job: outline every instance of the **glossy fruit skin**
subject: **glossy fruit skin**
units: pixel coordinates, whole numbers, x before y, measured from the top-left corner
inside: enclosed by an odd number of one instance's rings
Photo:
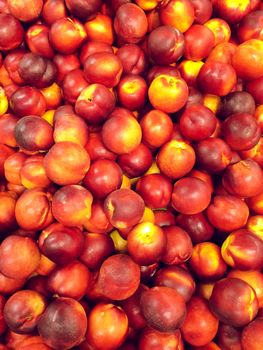
[[[196,105],[194,104],[186,108],[180,119],[180,130],[184,137],[192,141],[200,141],[207,138],[213,134],[216,128],[216,119],[214,114],[207,108],[200,105]]]
[[[255,119],[252,115],[244,113],[237,113],[239,114],[234,114],[230,116],[226,119],[222,125],[222,129],[224,137],[229,146],[234,150],[240,151],[250,149],[257,144],[260,138],[261,134],[260,128]],[[239,127],[241,131],[238,131],[239,136],[236,137],[235,133]],[[242,132],[243,130],[247,130],[247,132]]]
[[[161,65],[165,65],[170,64],[175,62],[183,55],[185,47],[185,42],[184,37],[181,32],[177,29],[170,26],[160,26],[151,32],[148,39],[147,46],[147,50],[150,57],[155,63]]]
[[[187,270],[182,267],[178,266],[169,266],[161,268],[155,275],[154,278],[154,286],[163,286],[175,289],[184,299],[186,303],[190,300],[195,290],[196,285],[194,280],[191,274]]]
[[[98,348],[108,350],[119,347],[123,343],[126,338],[128,329],[128,319],[125,313],[122,308],[109,303],[99,303],[91,310],[87,335],[87,338],[90,343]],[[102,331],[97,331],[103,323],[105,326]]]
[[[194,296],[187,305],[187,310],[186,317],[183,323],[180,328],[184,340],[185,340],[192,345],[197,346],[202,346],[208,344],[215,336],[217,332],[219,323],[217,318],[213,314],[210,309],[208,302],[204,299],[200,297]]]
[[[160,332],[149,327],[145,327],[140,336],[139,341],[138,349],[141,350],[145,350],[150,348],[154,350],[166,350],[179,349],[178,347],[181,339],[181,335],[178,329],[175,332],[167,333]]]
[[[183,322],[185,318],[186,312],[186,308],[185,303],[182,297],[173,289],[166,287],[153,287],[146,291],[144,291],[141,297],[141,309],[144,316],[149,326],[156,330],[163,332],[172,332],[176,330]],[[164,312],[167,310],[173,310],[173,313],[167,312],[169,313]]]
[[[1,29],[0,34],[1,32],[0,48],[1,50],[8,51],[16,48],[22,43],[24,35],[24,31],[22,26],[20,22],[13,16],[11,14],[7,14],[1,13],[0,16],[0,25]],[[8,31],[6,30],[8,27]]]
[[[225,348],[227,350],[232,350],[230,349],[237,350],[242,350],[241,345],[241,333],[240,329],[221,323],[220,322],[216,339],[218,344],[221,348]]]
[[[257,318],[247,326],[244,329],[242,333],[241,344],[242,342],[242,347],[246,350],[251,349],[256,350],[260,349],[262,342],[262,332],[261,334],[263,321],[262,317],[258,317],[260,318]]]
[[[162,229],[158,226],[146,221],[134,226],[128,234],[127,243],[128,252],[135,262],[141,265],[150,265],[159,261],[160,261],[165,251],[165,248],[167,243],[167,239]]]
[[[120,38],[126,43],[130,44],[139,42],[143,38],[147,31],[147,20],[146,16],[144,12],[141,8],[134,4],[127,3],[120,6],[117,11],[115,16],[114,23],[114,27],[115,31]]]
[[[4,317],[8,325],[9,329],[17,333],[26,334],[32,332],[36,327],[39,319],[47,306],[45,298],[40,294],[36,292],[28,290],[25,290],[17,292],[10,297],[5,305],[4,312]]]
[[[167,206],[171,200],[172,190],[172,185],[169,179],[160,174],[149,174],[144,176],[140,178],[136,185],[136,191],[143,199],[148,206],[153,209],[163,208]]]
[[[197,83],[202,92],[213,94],[220,96],[224,96],[231,92],[236,83],[237,79],[236,73],[230,64],[223,63],[219,62],[215,62],[211,61],[204,64],[201,68],[197,78]]]
[[[203,181],[199,179],[192,177],[186,177],[179,180],[175,183],[172,196],[172,205],[179,213],[184,214],[190,215],[197,214],[206,209],[210,202],[211,197],[211,193],[207,184]]]
[[[143,215],[145,206],[142,198],[138,194],[131,190],[125,189],[120,189],[115,191],[114,191],[106,197],[104,204],[104,210],[106,215],[111,223],[114,227],[123,229],[134,226],[139,223]]]
[[[249,323],[256,316],[258,308],[258,302],[254,290],[245,282],[239,279],[235,278],[228,278],[220,280],[216,283],[213,289],[212,295],[209,301],[210,308],[216,316],[220,321],[232,326],[236,327],[240,327],[245,325]],[[231,301],[231,305],[229,305],[230,299]],[[249,294],[250,298],[247,298]],[[232,301],[235,300],[235,303]]]
[[[207,215],[209,220],[213,226],[220,230],[227,231],[233,231],[242,227],[246,224],[249,214],[249,210],[245,202],[240,199],[233,196],[227,195],[215,196],[207,209]]]

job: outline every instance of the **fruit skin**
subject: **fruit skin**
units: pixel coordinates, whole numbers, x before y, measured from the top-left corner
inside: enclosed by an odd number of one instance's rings
[[[84,309],[80,303],[73,299],[69,298],[58,298],[50,304],[42,315],[38,323],[38,330],[41,337],[47,345],[58,350],[60,348],[69,349],[81,343],[84,339],[87,328],[87,317]]]
[[[144,316],[149,326],[158,331],[165,332],[172,332],[176,330],[183,322],[185,318],[186,314],[186,308],[184,300],[175,290],[168,287],[153,287],[142,293],[141,300],[141,309]]]
[[[186,317],[183,323],[180,328],[184,340],[192,345],[197,346],[202,346],[208,344],[215,336],[217,332],[219,323],[218,319],[214,316],[209,307],[208,301],[198,296],[194,296],[187,305],[187,310]]]
[[[254,289],[245,282],[237,278],[226,278],[216,282],[214,287],[209,301],[209,305],[212,311],[219,320],[224,323],[236,327],[240,327],[244,326],[253,320],[257,313],[258,309],[258,303]]]

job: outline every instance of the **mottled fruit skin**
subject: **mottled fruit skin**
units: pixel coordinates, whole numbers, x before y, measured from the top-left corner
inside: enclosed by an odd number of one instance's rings
[[[167,287],[153,287],[148,290],[143,292],[141,299],[141,309],[144,316],[146,320],[148,325],[157,330],[163,332],[172,332],[176,330],[183,322],[185,318],[186,314],[186,308],[184,300],[175,290]]]
[[[81,343],[84,339],[87,328],[87,317],[84,309],[80,303],[70,298],[58,298],[49,305],[41,317],[38,323],[38,330],[40,335],[45,343],[52,348],[59,349],[63,348],[65,349],[69,349]]]
[[[140,269],[138,265],[127,255],[123,254],[116,254],[106,259],[101,266],[99,271],[98,282],[100,288],[104,296],[113,300],[123,300],[129,297],[134,294],[138,287],[140,283]]]
[[[260,350],[262,347],[263,340],[262,336],[263,322],[263,317],[258,317],[260,318],[257,318],[243,329],[241,341],[243,349],[246,350]]]

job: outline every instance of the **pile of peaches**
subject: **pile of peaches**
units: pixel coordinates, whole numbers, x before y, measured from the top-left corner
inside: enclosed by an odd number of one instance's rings
[[[263,350],[263,46],[263,4],[261,0],[0,0],[0,320],[0,350]]]

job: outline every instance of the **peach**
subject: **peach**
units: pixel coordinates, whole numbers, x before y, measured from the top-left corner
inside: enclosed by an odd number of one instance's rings
[[[102,264],[99,271],[98,280],[98,285],[104,297],[114,300],[122,300],[126,299],[134,294],[138,287],[140,283],[140,267],[132,259],[132,258],[125,254],[117,254],[107,258]]]
[[[90,166],[90,160],[89,155],[85,149],[79,144],[68,141],[64,141],[55,144],[44,157],[44,165],[47,175],[49,179],[57,184],[61,185],[65,185],[78,184],[84,177],[88,170]]]
[[[134,150],[127,154],[122,154],[118,156],[117,161],[121,168],[124,173],[128,176],[132,178],[137,177],[142,175],[147,171],[148,171],[152,164],[153,159],[152,158],[152,154],[148,147],[146,146],[142,143],[140,143],[137,148],[134,149]]]
[[[125,340],[127,335],[128,329],[128,319],[123,309],[110,303],[99,303],[92,309],[89,318],[89,324],[87,334],[87,339],[90,344],[97,348],[108,350],[118,348]]]
[[[160,227],[149,222],[144,222],[139,224],[132,228],[128,235],[127,241],[128,245],[127,244],[128,251],[133,260],[140,265],[149,265],[154,263],[160,261],[164,253],[166,245],[166,237],[164,231]]]
[[[184,299],[187,303],[191,298],[195,290],[196,286],[195,282],[191,274],[187,270],[182,267],[178,266],[170,266],[161,268],[155,275],[154,278],[154,286],[163,286],[175,289],[179,295],[180,294]]]
[[[159,109],[163,112],[168,113],[174,113],[181,109],[185,104],[187,100],[188,96],[188,88],[186,83],[183,79],[179,78],[169,75],[165,74],[161,74],[152,81],[148,91],[149,99],[151,103],[155,109]]]
[[[57,298],[48,306],[38,322],[38,331],[45,344],[53,348],[59,348],[70,349],[83,341],[87,330],[87,317],[84,309],[80,303],[70,298]]]
[[[12,279],[12,278],[20,280],[20,284],[22,279],[29,277],[32,273],[36,271],[40,262],[40,253],[37,245],[31,238],[25,237],[21,237],[16,235],[12,235],[6,238],[5,238],[0,247],[0,272],[7,277]]]
[[[215,244],[211,242],[203,242],[195,245],[193,249],[192,255],[189,261],[189,265],[194,274],[200,279],[208,281],[217,280],[223,276],[226,272],[227,266],[221,255],[220,248]]]
[[[48,188],[51,184],[51,183],[46,174],[45,169],[43,163],[43,158],[45,158],[41,155],[36,155],[28,158],[23,164],[20,171],[20,176],[22,185],[27,189],[33,189],[38,187],[43,188]]]
[[[75,69],[65,74],[62,84],[63,95],[67,102],[74,104],[76,103],[77,99],[82,91],[89,86],[89,84],[85,78],[84,73],[81,69]]]
[[[197,214],[201,212],[208,207],[211,199],[211,193],[208,185],[203,181],[197,178],[191,177],[185,177],[185,178],[178,180],[174,185],[172,197],[172,205],[176,210],[182,214],[192,215]]]
[[[40,15],[42,10],[43,4],[43,0],[32,0],[34,1],[28,0],[7,0],[8,7],[12,15],[18,19],[19,20],[25,22],[29,22],[37,19]]]
[[[236,71],[237,75],[242,79],[247,80],[251,80],[259,78],[263,75],[263,44],[261,40],[255,39],[250,39],[243,43],[238,46],[233,56],[232,61],[233,66]]]
[[[88,56],[84,64],[84,75],[87,81],[92,84],[102,84],[109,88],[115,87],[119,83],[121,75],[123,70],[121,61],[117,56],[112,53],[102,52],[98,52]]]
[[[32,332],[36,327],[39,319],[43,313],[47,305],[45,298],[41,294],[34,291],[28,290],[23,290],[17,292],[10,297],[7,301],[4,308],[4,317],[9,329],[17,333],[26,334]]]
[[[127,3],[120,6],[117,11],[115,16],[114,23],[114,28],[116,33],[118,37],[126,43],[136,43],[140,41],[145,35],[147,31],[147,27],[148,25],[146,16],[143,10],[139,6],[129,3]]]
[[[149,327],[145,327],[143,331],[141,333],[139,339],[138,349],[141,350],[145,350],[149,349],[156,350],[164,350],[181,349],[177,346],[179,346],[181,338],[181,335],[179,330],[173,331],[175,332],[166,333],[160,332]]]
[[[144,115],[140,121],[140,125],[142,130],[142,141],[150,147],[152,148],[156,148],[161,146],[172,138],[173,128],[173,124],[171,119],[169,115],[159,110],[153,109]]]
[[[49,111],[56,108],[61,104],[62,100],[62,93],[61,89],[58,84],[54,83],[52,85],[45,87],[41,89],[41,92],[45,99],[47,108],[48,109],[50,110],[45,113],[52,113]],[[43,113],[42,117],[45,119]]]
[[[140,305],[141,303],[141,311],[147,322],[147,325],[158,331],[163,332],[174,332],[177,328],[181,326],[185,318],[186,314],[186,306],[184,300],[181,295],[177,293],[174,289],[167,287],[153,287],[143,292],[141,298]]]
[[[215,45],[226,43],[230,40],[231,34],[231,29],[229,25],[224,19],[220,18],[212,18],[203,24],[205,26],[211,30],[214,34],[215,40]]]
[[[195,163],[195,153],[193,148],[187,143],[183,141],[171,140],[163,145],[160,149],[157,155],[157,164],[163,174],[173,179],[176,179],[184,176],[191,171]]]
[[[78,300],[82,298],[85,294],[89,286],[90,277],[90,273],[87,267],[79,261],[74,261],[69,263],[65,266],[55,268],[49,275],[47,282],[47,288],[54,294],[63,297],[69,297]]]
[[[56,54],[53,59],[58,71],[56,82],[60,84],[63,80],[66,74],[73,70],[80,68],[80,62],[77,56],[73,54]]]
[[[133,74],[128,74],[120,80],[120,82],[117,88],[117,93],[118,99],[121,105],[125,108],[132,110],[136,110],[140,109],[145,105],[146,101],[148,88],[146,82],[141,76]]]
[[[239,329],[226,324],[220,323],[219,326],[217,335],[216,339],[218,344],[221,348],[225,348],[227,350],[231,350],[231,348],[234,350],[242,350],[241,345],[241,330]]]
[[[200,297],[194,296],[187,305],[186,317],[180,329],[182,333],[183,339],[192,345],[197,346],[202,346],[208,344],[215,336],[217,332],[219,322],[217,318],[213,314],[210,309],[207,301]]]
[[[172,185],[169,179],[164,176],[160,174],[151,174],[142,176],[137,182],[136,185],[136,190],[138,194],[142,197],[146,205],[153,209],[155,209],[167,207],[170,202],[172,193]]]
[[[21,289],[24,285],[26,281],[26,278],[20,279],[15,278],[15,279],[7,277],[1,273],[0,274],[0,293],[5,295],[12,294],[17,291]]]
[[[253,320],[256,315],[258,311],[258,303],[256,295],[254,289],[250,285],[243,281],[237,278],[225,278],[215,283],[211,297],[209,301],[209,305],[212,311],[217,318],[222,322],[228,325],[236,327],[240,327],[244,326]]]
[[[55,49],[61,53],[66,54],[71,54],[75,52],[81,45],[87,36],[85,29],[81,22],[75,19],[71,19],[70,17],[63,17],[65,18],[58,19],[52,23],[50,30],[49,37],[51,43],[54,49]]]
[[[230,266],[235,268],[244,270],[255,269],[261,269],[263,265],[263,256],[262,252],[263,246],[263,241],[258,237],[246,229],[241,229],[236,231],[235,231],[228,236],[222,245],[221,250],[222,256],[226,263]]]
[[[68,185],[62,187],[54,194],[52,202],[52,212],[56,220],[62,224],[68,226],[79,226],[84,225],[86,221],[90,218],[91,214],[91,206],[93,198],[90,192],[83,187],[79,185]]]
[[[143,199],[135,192],[131,190],[127,189],[120,189],[110,193],[106,198],[104,204],[104,210],[107,217],[113,226],[117,228],[125,229],[133,226],[139,223],[142,218],[144,213],[145,205]]]
[[[15,139],[14,132],[15,126],[18,120],[18,118],[17,117],[13,115],[8,113],[1,116],[0,121],[0,135],[1,143],[7,146],[12,147],[17,147],[17,144]]]
[[[32,115],[30,116],[26,116],[20,119],[17,123],[14,130],[15,138],[17,142],[18,146],[27,151],[33,152],[40,151],[44,151],[49,149],[54,143],[53,138],[53,129],[49,123],[42,118],[37,116]]]
[[[256,294],[258,300],[259,308],[262,308],[263,302],[263,288],[262,290],[263,282],[263,275],[260,271],[254,270],[247,271],[237,270],[232,270],[228,273],[227,277],[236,278],[238,278],[246,282],[255,290]]]
[[[110,17],[100,13],[98,13],[95,17],[87,21],[84,26],[87,34],[87,38],[89,41],[106,43],[107,44],[112,45],[114,40],[113,25],[112,20]]]
[[[88,127],[84,120],[73,113],[64,114],[58,117],[55,112],[54,121],[54,130],[53,135],[55,143],[64,142],[73,142],[78,144],[83,147],[85,147],[87,143],[89,138],[89,134]]]
[[[15,196],[13,196],[11,192],[0,192],[0,232],[3,233],[11,231],[16,228],[17,224],[16,223],[15,212],[16,200]]]
[[[235,195],[242,197],[253,197],[259,195],[263,190],[263,174],[262,170],[258,164],[254,161],[250,159],[246,159],[233,164],[228,166],[223,177],[223,185],[228,192]]]
[[[207,209],[207,215],[209,220],[215,228],[224,231],[231,231],[239,229],[243,227],[246,223],[248,219],[249,213],[249,209],[245,202],[238,198],[234,196],[226,195],[219,195],[214,197],[211,203]]]
[[[66,8],[65,4],[63,0],[46,0],[44,4],[42,13],[44,21],[49,25],[50,25],[56,21],[57,20],[66,17]]]
[[[160,14],[160,18],[163,24],[171,26],[178,29],[183,33],[188,30],[194,21],[195,17],[195,11],[194,6],[190,0],[170,0],[161,7]]]
[[[139,75],[143,73],[146,69],[148,64],[146,56],[143,49],[138,45],[134,44],[128,44],[121,46],[118,50],[116,54],[119,58],[121,61],[123,69],[123,73],[130,74],[135,74]]]
[[[111,236],[99,233],[86,233],[82,251],[79,258],[82,263],[86,265],[90,269],[96,269],[100,267],[104,260],[110,256],[114,251],[114,244]]]
[[[263,320],[260,316],[252,322],[243,329],[241,340],[241,343],[244,350],[260,350],[262,345],[263,340],[262,338]]]
[[[143,292],[144,291],[148,289],[148,287],[142,284],[138,287],[137,291],[132,295],[132,296],[121,302],[121,306],[124,310],[128,318],[129,324],[129,326],[136,330],[144,328],[146,325],[146,321],[141,312],[140,303],[141,296]]]
[[[24,35],[24,31],[22,26],[18,19],[16,18],[11,14],[1,13],[0,16],[0,29],[1,27],[0,34],[1,37],[0,42],[0,49],[5,51],[14,49],[18,47],[19,47],[23,40]]]
[[[219,96],[224,96],[231,92],[235,85],[236,85],[237,79],[236,73],[234,69],[230,64],[219,62],[209,61],[204,64],[201,68],[198,75],[197,79],[197,83],[202,92],[212,94]]]
[[[53,58],[54,54],[55,54],[53,49],[49,41],[49,28],[43,24],[35,24],[31,26],[30,26],[26,33],[26,37],[25,37],[27,45],[32,53],[40,55],[47,58]]]
[[[99,9],[101,5],[101,0],[65,0],[67,8],[70,12],[71,13],[78,18],[83,19],[83,20],[88,18],[94,16]]]
[[[41,116],[46,110],[46,102],[44,97],[40,91],[33,87],[26,86],[18,88],[11,96],[10,99],[10,106],[16,116],[23,117],[28,115],[32,115]]]
[[[216,1],[214,5],[215,5],[215,9],[220,16],[221,17],[225,19],[228,23],[233,24],[234,24],[241,21],[240,20],[250,12],[250,7],[251,5],[249,0],[245,0],[241,2],[241,3],[237,1],[233,1],[232,3],[227,0],[223,0],[221,1]]]
[[[46,192],[39,188],[27,190],[21,195],[17,201],[15,211],[16,218],[17,222],[21,228],[28,230],[40,230],[49,225],[53,221],[53,217],[51,211],[51,193]]]
[[[38,241],[39,247],[41,251],[45,256],[53,261],[59,265],[65,265],[74,260],[78,258],[82,252],[85,238],[83,234],[79,228],[75,227],[67,227],[59,223],[53,223],[41,232]]]
[[[185,33],[185,48],[184,57],[189,60],[198,61],[203,59],[207,57],[211,52],[215,44],[215,37],[212,31],[207,27],[203,25],[196,24],[190,27]],[[199,41],[202,37],[201,45]]]
[[[103,201],[98,200],[94,200],[92,203],[91,208],[91,215],[90,217],[84,224],[85,229],[90,232],[99,233],[107,233],[112,230],[112,226],[104,211],[104,205]]]
[[[151,59],[157,64],[161,65],[165,65],[174,63],[184,54],[185,46],[185,39],[182,33],[177,29],[170,26],[160,26],[153,30],[150,34],[147,41],[147,52]]]
[[[118,154],[130,153],[141,143],[142,133],[140,125],[135,118],[121,115],[113,115],[110,119],[105,122],[102,128],[102,140],[106,147],[111,151]],[[114,135],[114,138],[111,137]]]
[[[99,199],[105,197],[113,191],[117,190],[121,186],[122,178],[122,172],[119,166],[114,161],[103,159],[98,159],[92,163],[90,168],[83,180],[84,185],[92,194],[95,198]]]
[[[84,119],[91,124],[99,124],[104,121],[107,117],[113,110],[115,106],[116,100],[114,93],[103,85],[101,84],[91,84],[81,92],[77,99],[75,106],[75,112],[79,115]]]
[[[231,64],[233,55],[236,50],[236,48],[237,46],[232,43],[228,42],[223,42],[221,43],[216,45],[213,49],[209,55],[207,59],[207,62],[212,61],[219,61],[219,62]]]

